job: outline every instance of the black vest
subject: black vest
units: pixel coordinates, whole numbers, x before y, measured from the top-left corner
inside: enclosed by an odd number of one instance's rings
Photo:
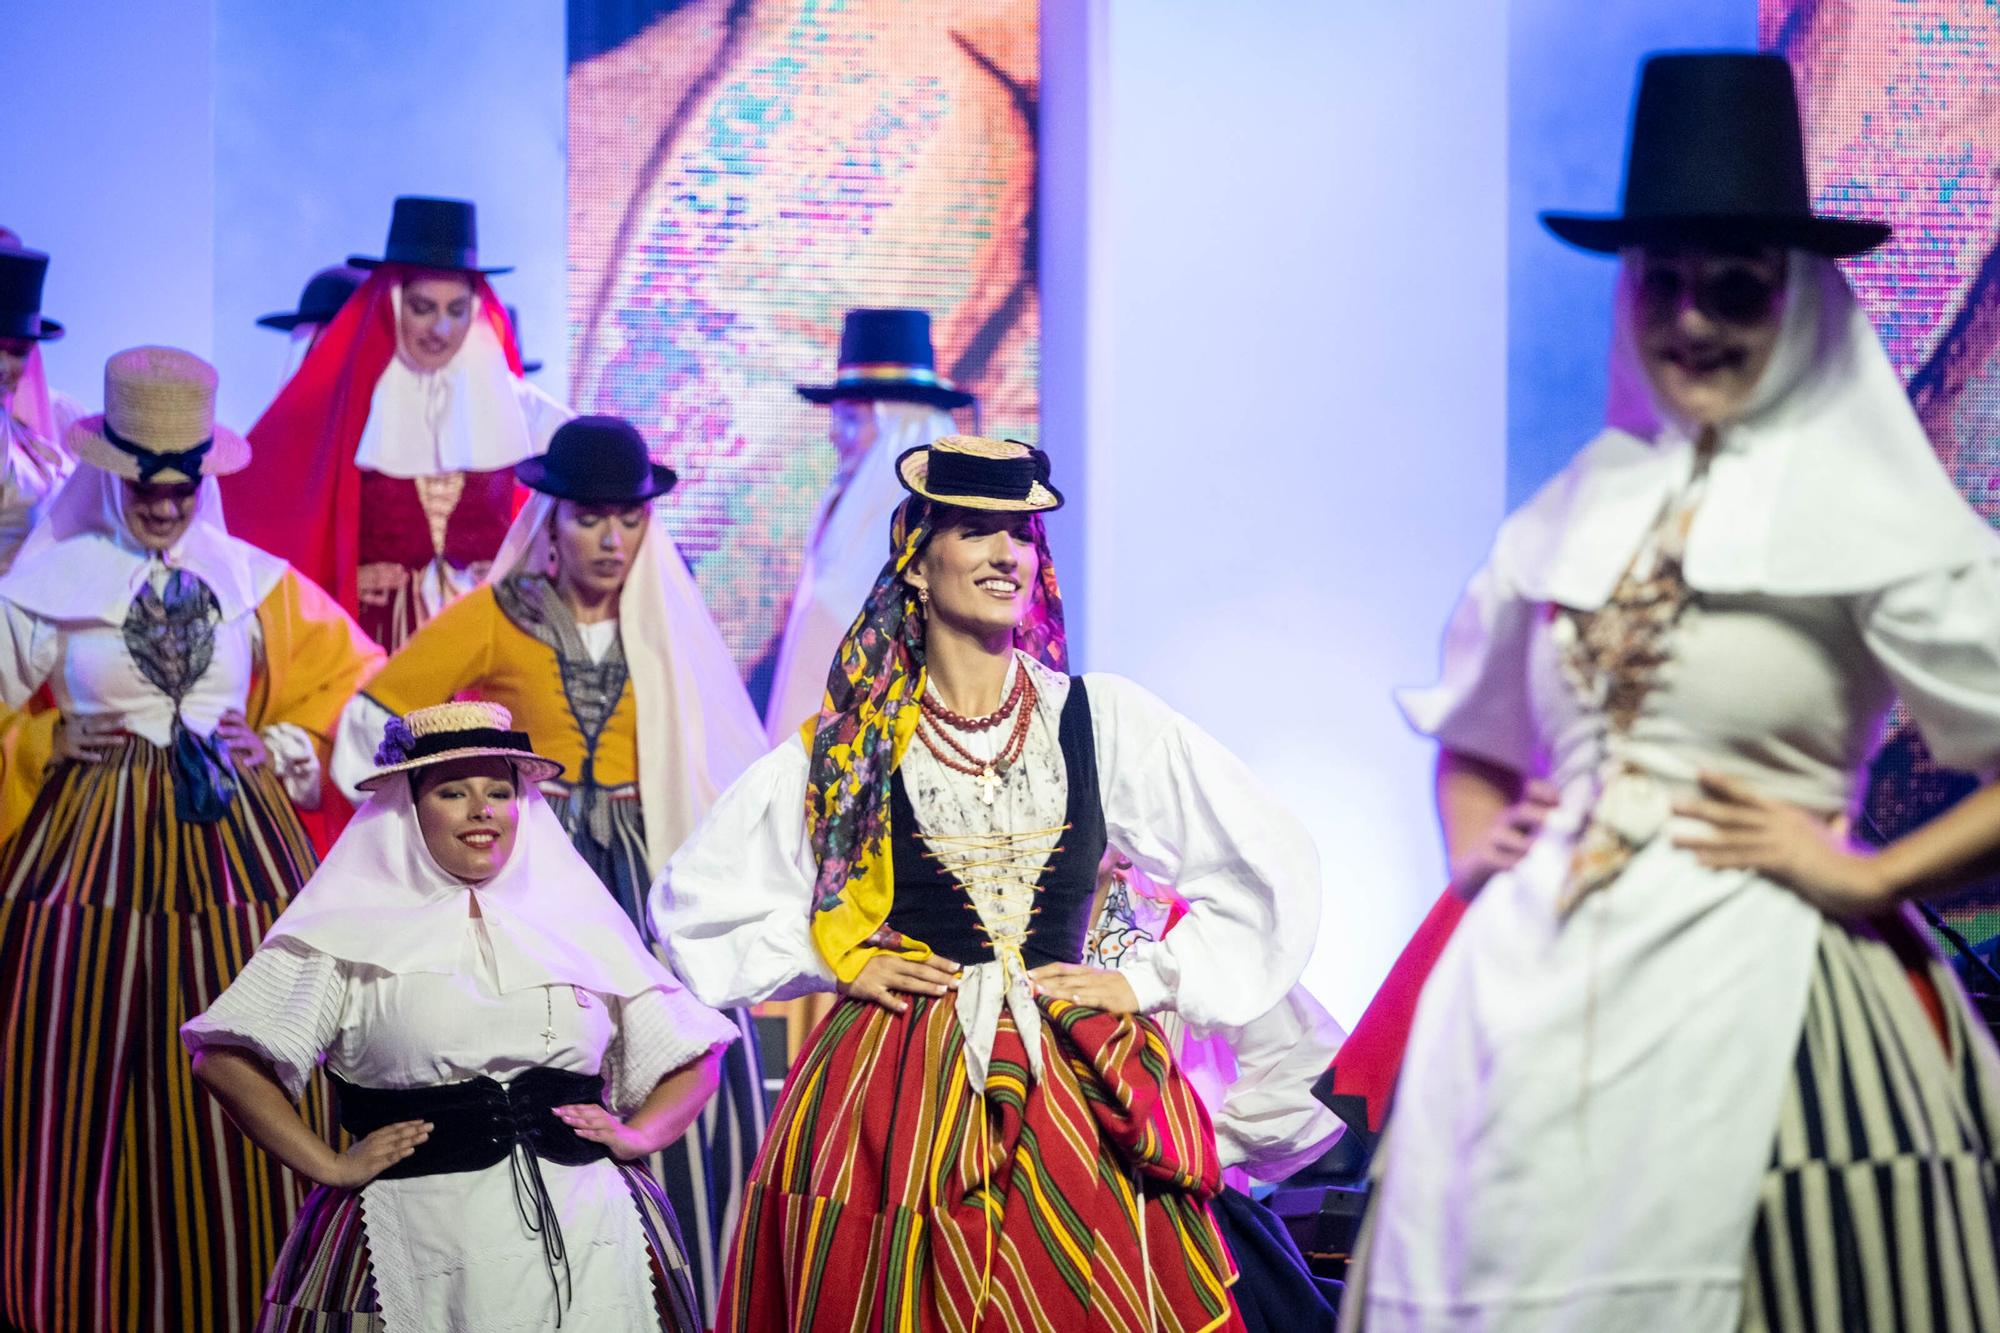
[[[1106,837],[1099,790],[1094,738],[1084,681],[1073,677],[1060,721],[1059,737],[1068,783],[1063,835],[1041,870],[1036,887],[1036,903],[1022,954],[1030,968],[1053,962],[1076,963],[1082,960]],[[894,900],[884,925],[966,966],[994,960],[994,953],[972,902],[956,879],[944,871],[924,844],[900,771],[892,777],[891,812]]]

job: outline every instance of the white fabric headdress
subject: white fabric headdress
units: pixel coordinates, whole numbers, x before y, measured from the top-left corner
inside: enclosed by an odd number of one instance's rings
[[[766,710],[769,743],[776,745],[797,734],[807,718],[817,718],[835,654],[880,571],[887,552],[886,537],[895,508],[908,496],[896,474],[896,460],[909,450],[956,432],[952,417],[942,409],[922,403],[872,399],[869,403],[878,435],[843,486],[836,482],[817,508],[773,672]]]
[[[1835,263],[1793,251],[1779,341],[1745,418],[1723,429],[1687,542],[1683,569],[1692,588],[1711,593],[1754,592],[1802,596],[1864,593],[1929,572],[1962,567],[2000,555],[2000,539],[1961,496],[1940,465],[1872,326]],[[1694,431],[1661,410],[1640,359],[1633,323],[1636,278],[1629,263],[1620,283],[1607,426],[1560,475],[1503,525],[1496,547],[1495,564],[1526,598],[1588,610],[1602,605],[1665,505],[1693,472]]]
[[[646,836],[648,871],[657,879],[672,854],[703,819],[719,794],[765,751],[762,730],[731,655],[672,539],[661,523],[650,518],[647,535],[620,591],[619,606],[620,635],[638,719],[638,783]],[[495,583],[517,569],[535,572],[551,569],[547,532],[558,501],[538,491],[515,519],[497,554],[487,579]]]
[[[565,983],[610,996],[631,997],[655,988],[679,990],[681,985],[643,946],[634,927],[577,852],[537,788],[522,784],[516,840],[506,864],[489,880],[470,887],[441,868],[424,842],[409,781],[390,781],[368,798],[312,877],[266,934],[265,945],[288,939],[328,956],[397,974],[457,972],[471,892],[476,894],[492,945],[501,992]]]
[[[356,447],[355,465],[391,477],[412,478],[464,471],[484,472],[509,467],[541,451],[521,406],[517,384],[498,336],[479,310],[482,298],[475,293],[468,335],[448,364],[436,371],[419,371],[409,361],[401,326],[402,284],[391,289],[391,306],[398,348],[373,388],[369,414]]]
[[[219,488],[211,475],[200,479],[192,520],[179,541],[157,557],[140,546],[124,520],[124,481],[92,464],[80,461],[22,547],[13,566],[0,582],[0,597],[44,619],[123,623],[133,597],[146,580],[155,560],[197,574],[215,593],[225,622],[253,613],[286,572],[288,564],[227,533]]]

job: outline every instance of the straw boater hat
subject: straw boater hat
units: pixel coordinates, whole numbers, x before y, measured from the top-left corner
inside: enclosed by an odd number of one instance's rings
[[[906,451],[897,461],[897,472],[904,487],[915,495],[939,503],[980,510],[1015,512],[1054,511],[1064,503],[1062,495],[1049,484],[1050,468],[1046,454],[1017,441],[954,435]]]
[[[375,755],[376,770],[356,784],[362,791],[374,791],[394,775],[453,760],[495,755],[510,760],[524,783],[537,783],[561,775],[564,765],[534,753],[528,734],[513,729],[510,710],[494,702],[458,701],[414,710],[385,724],[384,737]]]
[[[75,422],[66,438],[71,450],[83,460],[126,480],[151,483],[178,483],[237,472],[248,464],[252,453],[246,439],[214,422],[217,373],[207,362],[187,351],[164,347],[138,347],[115,354],[105,366],[104,412]]]

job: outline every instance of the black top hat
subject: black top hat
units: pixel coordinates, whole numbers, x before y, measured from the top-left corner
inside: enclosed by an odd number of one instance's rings
[[[289,332],[303,324],[324,324],[330,322],[349,298],[366,279],[366,273],[354,267],[344,265],[321,269],[310,278],[302,291],[295,311],[266,314],[255,321],[259,326]]]
[[[477,258],[476,207],[471,201],[417,196],[399,196],[394,200],[390,229],[382,257],[350,256],[348,262],[359,268],[374,268],[386,263],[488,274],[511,272],[511,267],[481,267]]]
[[[601,415],[576,417],[555,430],[545,455],[521,461],[515,468],[516,479],[530,488],[559,498],[587,504],[635,504],[669,491],[678,479],[672,468],[651,462],[645,441],[636,428],[621,418]]]
[[[52,341],[63,336],[63,325],[40,316],[42,292],[49,257],[44,253],[20,248],[0,247],[0,337]]]
[[[1587,250],[1608,253],[1634,245],[1683,243],[1730,248],[1776,246],[1836,257],[1864,252],[1886,240],[1891,228],[1878,222],[1819,216],[1812,212],[1798,102],[1790,67],[1781,56],[1734,52],[1656,54],[1643,63],[1630,130],[1622,214],[1611,217],[1544,212],[1541,220],[1557,236]]]
[[[928,312],[912,309],[860,309],[848,311],[843,321],[836,378],[832,385],[796,386],[801,396],[820,405],[841,399],[883,399],[924,402],[948,409],[970,405],[975,397],[937,374]]]

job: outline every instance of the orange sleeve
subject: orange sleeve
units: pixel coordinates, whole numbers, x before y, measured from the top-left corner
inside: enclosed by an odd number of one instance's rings
[[[366,695],[394,715],[401,716],[413,709],[447,702],[491,675],[495,631],[500,612],[490,585],[483,585],[455,601],[421,627],[367,684]]]

